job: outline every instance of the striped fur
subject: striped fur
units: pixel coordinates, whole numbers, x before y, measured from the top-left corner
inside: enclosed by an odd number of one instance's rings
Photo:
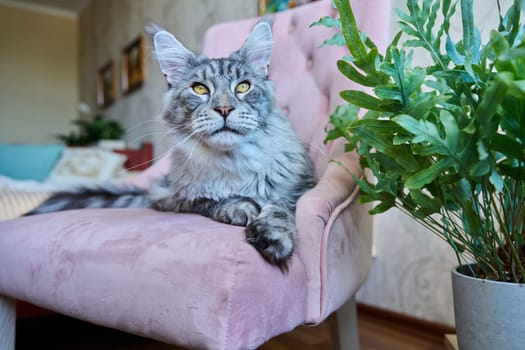
[[[152,206],[146,191],[132,186],[111,184],[93,187],[81,187],[65,192],[56,193],[35,209],[25,214],[25,216],[67,210],[89,208],[147,208]]]
[[[154,43],[156,56],[170,86],[165,99],[164,118],[173,136],[172,167],[167,176],[154,183],[147,194],[130,188],[123,190],[113,188],[89,189],[56,195],[32,213],[85,207],[107,207],[142,206],[164,211],[197,213],[224,223],[245,226],[247,242],[253,245],[265,260],[285,270],[293,251],[296,232],[295,225],[295,206],[299,197],[315,183],[311,164],[288,119],[284,117],[275,104],[273,84],[267,77],[271,51],[271,25],[264,21],[257,24],[241,49],[224,58],[212,59],[192,53],[169,33],[157,27],[150,27],[149,31]]]

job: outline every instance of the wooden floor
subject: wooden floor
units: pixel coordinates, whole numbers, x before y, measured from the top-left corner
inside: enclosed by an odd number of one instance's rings
[[[62,316],[54,315],[34,319],[18,321],[17,326],[17,341],[16,350],[43,349],[70,350],[182,350],[182,348],[171,346],[143,338],[96,326]],[[397,315],[361,305],[358,310],[358,317],[360,344],[360,350],[446,350],[443,340],[443,333],[449,332],[450,329],[411,319],[399,319]],[[259,350],[323,350],[338,349],[334,346],[331,323],[336,320],[332,317],[319,326],[313,327],[302,326],[287,334],[282,335],[271,340],[259,348]]]

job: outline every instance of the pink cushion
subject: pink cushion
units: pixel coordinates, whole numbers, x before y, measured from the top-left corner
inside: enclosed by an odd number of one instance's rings
[[[327,162],[334,158],[343,162],[348,169],[358,172],[359,168],[355,155],[343,153],[341,143],[323,145],[324,130],[329,114],[340,101],[338,93],[348,82],[335,70],[335,61],[345,52],[341,48],[331,47],[319,49],[320,42],[332,35],[329,30],[322,28],[307,29],[310,23],[325,15],[334,13],[329,0],[323,0],[277,15],[274,26],[275,44],[272,60],[271,74],[276,84],[278,103],[289,115],[297,131],[307,145],[319,178],[319,184],[299,200],[297,211],[298,243],[287,275],[267,264],[244,239],[243,228],[221,224],[197,215],[169,213],[132,209],[78,210],[17,219],[0,223],[0,293],[102,325],[189,347],[221,349],[255,348],[271,337],[290,330],[302,323],[318,323],[343,304],[362,284],[368,271],[371,257],[371,234],[366,225],[368,217],[355,202],[355,185],[344,168]],[[254,23],[253,19],[214,26],[207,33],[204,52],[219,56],[239,47]],[[380,44],[386,41],[389,12],[384,0],[352,1],[365,30]],[[135,184],[147,187],[150,179],[165,173],[169,166],[169,158],[165,158],[134,180]]]
[[[164,213],[142,209],[72,210],[71,211],[2,222],[0,226],[0,289],[2,293],[81,319],[180,345],[211,348],[234,349],[243,346],[253,348],[277,332],[285,325],[290,329],[304,321],[306,299],[304,266],[298,258],[293,261],[289,275],[285,275],[265,262],[252,247],[244,242],[242,228],[218,223],[197,215]],[[288,311],[281,312],[285,304]]]

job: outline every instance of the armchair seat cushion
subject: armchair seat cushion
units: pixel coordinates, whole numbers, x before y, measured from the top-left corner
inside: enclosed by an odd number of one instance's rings
[[[67,315],[171,343],[200,348],[235,349],[242,345],[253,349],[272,336],[290,330],[304,321],[306,300],[306,274],[301,255],[296,254],[292,259],[289,272],[285,274],[266,263],[250,245],[245,242],[243,228],[222,224],[197,215],[165,213],[144,209],[88,209],[28,217],[2,223],[0,238],[0,255],[2,259],[0,282],[3,294],[25,300]]]

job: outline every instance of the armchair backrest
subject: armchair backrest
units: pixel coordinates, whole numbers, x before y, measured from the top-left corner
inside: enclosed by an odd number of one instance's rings
[[[270,77],[275,83],[277,104],[291,120],[295,129],[305,145],[314,164],[317,176],[323,174],[330,156],[332,145],[324,146],[325,130],[329,116],[342,101],[338,92],[352,87],[350,82],[337,70],[336,62],[349,52],[344,47],[328,46],[320,47],[324,40],[331,38],[335,31],[322,27],[309,27],[314,22],[325,16],[335,17],[337,14],[330,0],[322,0],[301,6],[293,10],[281,12],[274,15],[273,34],[274,43],[270,68]],[[203,54],[213,57],[224,57],[241,46],[258,19],[244,20],[218,24],[208,30],[205,37]],[[387,40],[389,19],[384,18],[385,11],[376,11],[382,7],[386,7],[387,0],[351,0],[357,18],[367,18],[359,24],[379,45]]]

